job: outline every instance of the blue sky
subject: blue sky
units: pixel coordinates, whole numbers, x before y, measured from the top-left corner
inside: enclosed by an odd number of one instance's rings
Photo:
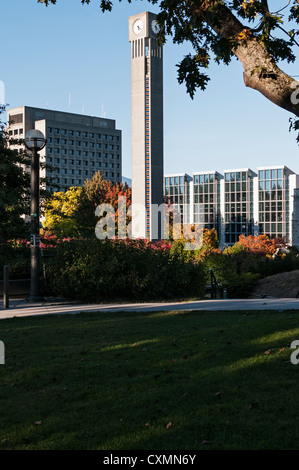
[[[90,5],[81,5],[80,0],[57,0],[57,5],[46,7],[35,0],[0,0],[2,46],[0,72],[0,79],[5,85],[5,98],[10,107],[26,105],[105,117],[115,119],[117,128],[123,131],[123,176],[131,177],[131,148],[130,45],[128,41],[128,17],[143,11],[159,12],[157,8],[146,1],[136,0],[129,4],[125,0],[120,3],[116,0],[112,12],[103,14],[99,7],[99,0],[92,0]],[[288,130],[289,113],[273,105],[257,92],[244,87],[242,75],[242,67],[235,59],[230,66],[212,64],[209,72],[211,80],[205,92],[198,91],[193,101],[187,94],[184,85],[178,85],[176,64],[192,49],[188,44],[176,45],[168,38],[164,52],[164,173],[207,171],[248,167],[255,171],[258,166],[285,165],[299,174],[298,146],[295,140],[295,135]],[[296,64],[283,64],[283,69],[291,75],[299,75],[298,60]]]

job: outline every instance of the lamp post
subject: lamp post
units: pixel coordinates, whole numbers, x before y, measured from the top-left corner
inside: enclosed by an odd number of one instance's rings
[[[31,151],[31,238],[30,242],[31,258],[31,274],[30,295],[28,300],[33,301],[39,301],[43,300],[40,289],[40,232],[39,225],[40,221],[39,200],[40,193],[39,170],[39,154],[38,152],[44,148],[46,144],[46,140],[42,132],[36,129],[32,129],[26,133],[25,140],[25,145],[28,150]]]

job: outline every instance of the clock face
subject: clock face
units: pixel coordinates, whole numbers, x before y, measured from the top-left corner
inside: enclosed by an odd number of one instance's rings
[[[160,28],[156,20],[153,20],[151,24],[152,31],[156,34],[160,31]]]
[[[133,30],[135,34],[140,34],[142,32],[143,28],[143,23],[142,19],[138,19],[134,22],[133,26]]]

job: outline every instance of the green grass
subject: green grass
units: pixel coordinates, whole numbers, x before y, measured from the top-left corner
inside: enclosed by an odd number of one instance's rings
[[[0,449],[104,450],[288,449],[299,449],[299,422],[297,416],[299,405],[299,365],[290,363],[290,343],[299,337],[298,312],[217,312],[103,313],[17,318],[0,321],[0,338],[5,344],[5,365],[0,365]]]

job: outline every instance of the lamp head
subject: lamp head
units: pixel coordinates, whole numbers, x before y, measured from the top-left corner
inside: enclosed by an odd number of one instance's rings
[[[27,131],[24,141],[25,141],[25,146],[26,146],[28,150],[33,150],[40,151],[46,144],[46,140],[43,133],[41,131],[34,129]]]

